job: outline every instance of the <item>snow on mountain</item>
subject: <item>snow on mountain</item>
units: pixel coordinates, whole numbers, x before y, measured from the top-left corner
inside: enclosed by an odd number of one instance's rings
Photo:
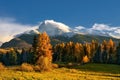
[[[70,27],[62,23],[54,21],[55,20],[46,20],[42,22],[41,23],[38,30],[41,32],[42,32],[46,31],[50,36],[59,35],[60,35],[71,32],[71,31]]]
[[[104,24],[95,24],[90,28],[86,28],[82,26],[81,28],[81,26],[75,27],[74,31],[78,32],[76,33],[81,33],[86,34],[95,35],[106,36],[120,39],[120,27],[115,27]]]
[[[44,32],[44,31],[47,32],[48,35],[52,36],[63,35],[67,36],[71,36],[75,33],[73,32],[72,32],[71,28],[68,26],[62,23],[54,21],[55,20],[46,20],[42,22],[38,25],[33,28],[34,29],[28,30],[26,31],[16,35],[15,37],[18,37],[23,34],[38,34]]]
[[[40,32],[36,29],[34,29],[32,30],[26,31],[22,34],[39,34]]]
[[[38,26],[34,26],[28,30],[25,31],[18,34],[14,35],[14,37],[18,37],[24,34],[28,34],[32,35],[35,34],[39,34],[40,32],[38,30]]]
[[[75,27],[73,30],[74,33],[79,34],[88,34],[88,29],[82,26],[77,26],[79,27]]]
[[[7,41],[11,40],[12,38],[17,37],[23,34],[40,34],[38,33],[46,31],[48,34],[48,35],[52,36],[61,35],[67,36],[65,35],[69,36],[73,36],[75,34],[91,35],[95,35],[106,36],[112,37],[120,39],[120,28],[119,26],[117,27],[112,26],[104,24],[94,24],[91,28],[87,28],[83,26],[79,26],[77,27],[71,28],[63,23],[54,21],[55,20],[46,20],[40,23],[40,24],[36,26],[25,25],[18,23],[17,23],[14,21],[11,22],[7,21],[1,22],[0,20],[0,28],[1,26],[0,32],[5,34],[0,34],[1,38],[0,41],[4,42]]]
[[[99,35],[104,36],[108,36],[120,39],[120,27],[108,26],[110,25],[102,24],[94,24],[92,28],[90,29],[93,31],[97,30],[96,31],[96,33],[100,32]]]
[[[95,35],[106,36],[120,39],[120,27],[115,27],[104,24],[99,24],[95,23],[91,28],[87,28],[83,26],[79,26],[77,27],[71,28],[68,26],[60,22],[57,22],[53,20],[46,20],[42,22],[41,21],[40,25],[39,25],[35,28],[37,29],[31,30],[24,32],[24,34],[38,34],[39,32],[43,32],[45,31],[49,34],[47,35],[53,36],[58,35],[62,35],[73,36],[75,34],[91,35]]]

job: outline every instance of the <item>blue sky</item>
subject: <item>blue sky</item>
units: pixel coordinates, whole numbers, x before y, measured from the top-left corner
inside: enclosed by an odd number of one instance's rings
[[[94,23],[107,24],[114,26],[120,26],[120,0],[0,0],[0,19],[2,16],[2,18],[6,17],[7,18],[15,18],[17,21],[18,22],[22,24],[32,24],[32,25],[36,24],[41,21],[48,19],[52,19],[56,21],[62,22],[71,27],[79,26],[80,25],[86,27],[91,27]]]

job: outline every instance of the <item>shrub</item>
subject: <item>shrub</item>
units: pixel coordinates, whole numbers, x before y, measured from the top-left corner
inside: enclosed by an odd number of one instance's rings
[[[52,64],[53,69],[54,68],[58,68],[59,67],[58,64]]]
[[[69,69],[69,72],[72,73],[76,73],[79,72],[75,69]]]
[[[26,72],[33,71],[34,71],[33,66],[27,63],[23,63],[21,66],[21,70],[24,71],[28,71]]]
[[[87,55],[83,57],[83,63],[88,63],[89,61],[89,59]]]
[[[0,70],[5,70],[6,68],[5,67],[1,62],[0,64]]]
[[[69,64],[68,62],[68,66],[72,66],[74,64],[70,62]]]
[[[34,70],[37,71],[41,72],[39,71],[41,71],[39,66],[37,64],[35,67],[34,65]]]
[[[51,62],[50,62],[48,57],[40,56],[42,57],[39,57],[38,61],[39,61],[38,65],[41,71],[50,71],[52,67]]]

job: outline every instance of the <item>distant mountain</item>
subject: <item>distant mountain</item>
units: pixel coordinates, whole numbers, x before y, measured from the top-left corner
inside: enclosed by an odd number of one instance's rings
[[[77,42],[81,43],[90,42],[93,40],[95,40],[101,43],[103,40],[107,40],[112,39],[117,45],[119,41],[120,43],[120,39],[117,39],[110,37],[101,36],[89,35],[76,34],[76,35],[71,36],[73,37],[63,36],[52,36],[50,37],[51,41],[52,46],[53,45],[64,42],[65,43],[70,41]],[[32,47],[33,39],[35,35],[25,34],[22,35],[17,38],[15,38],[8,42],[5,43],[0,47],[5,48],[11,47],[20,48],[28,48]]]
[[[17,34],[17,36],[19,36],[23,34],[40,34],[38,33],[42,32],[46,31],[47,32],[49,36],[59,36],[63,35],[66,36],[70,36],[70,37],[76,34],[92,35],[96,35],[101,36],[111,37],[115,38],[120,39],[120,27],[111,27],[107,25],[103,24],[94,24],[91,28],[87,28],[82,26],[78,26],[78,27],[71,28],[63,23],[54,21],[55,20],[46,20],[42,22],[41,23],[31,30],[26,31],[21,34]]]
[[[103,42],[101,41],[106,40],[113,39],[117,44],[120,40],[119,41],[120,37],[120,28],[118,27],[111,27],[107,25],[101,24],[96,24],[92,26],[94,27],[90,28],[86,28],[82,26],[80,26],[73,28],[73,29],[66,25],[62,23],[54,21],[55,20],[46,20],[42,22],[36,27],[31,30],[26,31],[20,34],[18,34],[14,37],[17,37],[15,38],[10,41],[5,43],[1,46],[2,48],[11,47],[25,48],[33,46],[30,44],[32,44],[34,35],[36,35],[45,31],[46,31],[49,36],[50,36],[52,45],[54,45],[58,43],[64,42],[68,42],[70,41],[83,43],[85,42],[89,42],[93,40],[97,40],[99,42]]]
[[[15,38],[10,41],[2,44],[1,48],[12,48],[10,47],[19,48],[28,48],[32,47],[32,45],[23,40],[19,38]],[[26,38],[27,40],[27,37]]]
[[[75,26],[71,27],[70,27],[66,25],[63,23],[52,20],[46,20],[44,21],[43,21],[39,24],[34,26],[24,27],[20,30],[17,30],[16,32],[15,30],[16,28],[15,29],[11,27],[11,29],[10,29],[11,31],[9,31],[6,36],[3,37],[4,39],[1,38],[1,40],[2,42],[7,41],[15,37],[18,37],[24,34],[29,34],[31,35],[38,34],[45,31],[47,32],[49,36],[67,36],[72,37],[74,35],[78,34],[89,35],[100,36],[111,37],[115,38],[120,39],[120,29],[119,25],[118,27],[111,26],[106,24],[99,24],[95,23],[93,26],[88,28],[88,27],[81,26],[73,27]],[[13,33],[12,31],[15,31],[15,32]],[[7,32],[6,29],[5,31]],[[25,32],[20,32],[23,31]]]
[[[58,36],[63,35],[69,36],[73,35],[73,33],[72,29],[68,26],[62,23],[54,21],[55,20],[46,20],[42,22],[38,25],[38,28],[35,27],[35,29],[30,30],[23,32],[19,34],[15,34],[17,35],[14,37],[18,37],[25,34],[29,34],[32,35],[41,33],[45,31],[45,33],[46,31],[48,35],[51,36],[56,36],[60,35]]]
[[[31,34],[37,34],[37,33],[46,31],[50,36],[62,35],[67,36],[72,36],[76,34],[92,35],[96,35],[101,36],[111,37],[115,38],[120,39],[120,27],[114,27],[107,25],[103,24],[99,24],[95,23],[91,28],[87,28],[83,26],[80,26],[72,28],[68,26],[63,23],[54,21],[55,20],[46,20],[42,22],[38,25],[38,29],[36,29],[31,31],[27,31],[24,33]]]

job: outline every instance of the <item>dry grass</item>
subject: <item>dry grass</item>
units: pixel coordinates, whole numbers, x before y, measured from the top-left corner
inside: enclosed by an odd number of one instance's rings
[[[7,69],[6,68],[1,62],[0,65],[0,71]]]
[[[31,72],[29,71],[34,71],[33,66],[27,63],[23,63],[21,66],[21,70],[24,71]]]
[[[53,62],[52,67],[53,68],[58,68],[59,67],[58,64],[54,64]]]
[[[0,71],[0,79],[3,80],[1,79],[6,80],[120,80],[120,73],[115,74],[111,72],[112,73],[99,72],[89,71],[85,70],[87,71],[82,71],[78,69],[70,69],[66,68],[62,67],[64,68],[58,68],[53,70],[49,72],[36,72],[32,71],[32,72],[21,71],[17,71],[9,69],[9,70]],[[116,66],[111,66],[114,68],[112,69],[116,68]],[[111,67],[110,65],[107,66]],[[86,68],[86,65],[85,66]],[[87,66],[88,68],[88,65]],[[97,68],[97,65],[96,66]],[[103,66],[104,68],[104,65]]]

